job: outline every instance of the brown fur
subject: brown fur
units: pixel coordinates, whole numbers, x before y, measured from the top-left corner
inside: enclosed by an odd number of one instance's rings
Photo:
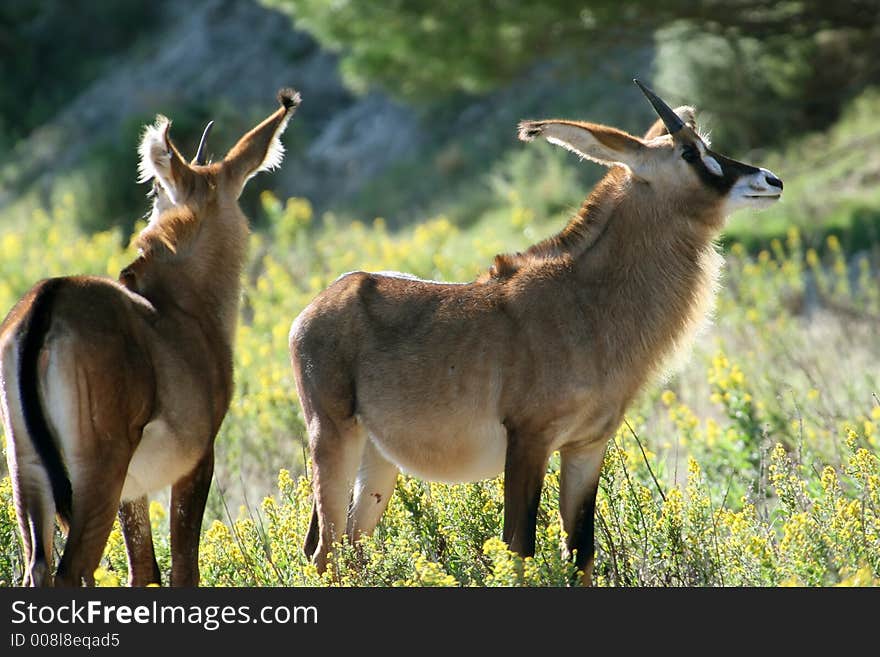
[[[97,277],[69,277],[37,285],[11,312],[0,328],[0,404],[9,441],[8,458],[27,565],[25,584],[51,584],[53,514],[58,500],[47,482],[68,480],[73,497],[67,539],[54,581],[58,585],[91,584],[117,509],[126,541],[132,585],[158,583],[159,573],[153,549],[146,494],[171,484],[172,585],[198,585],[198,549],[201,521],[213,471],[213,443],[233,394],[232,350],[249,225],[236,202],[247,179],[267,163],[269,151],[299,100],[286,91],[281,108],[243,137],[222,162],[205,166],[187,164],[168,137],[168,121],[162,117],[146,131],[140,151],[142,180],[154,177],[155,206],[152,220],[137,238],[139,257],[121,272],[119,283]],[[20,343],[39,340],[35,364],[21,361]],[[36,375],[40,391],[29,401],[20,382]],[[61,458],[54,466],[42,453]],[[30,333],[32,325],[45,328],[42,334]],[[42,317],[36,325],[28,318],[36,313]],[[51,300],[36,304],[51,289]]]
[[[323,570],[331,544],[345,532],[353,539],[373,530],[393,490],[398,467],[430,480],[469,481],[505,473],[504,539],[520,554],[533,554],[537,505],[548,457],[558,449],[561,455],[560,513],[570,549],[589,583],[593,549],[593,507],[605,445],[637,392],[702,322],[710,306],[720,262],[712,241],[723,223],[727,196],[709,185],[681,158],[682,140],[700,139],[689,127],[663,140],[655,127],[644,140],[605,126],[569,121],[523,122],[519,134],[526,141],[540,135],[612,167],[565,229],[520,254],[497,256],[491,269],[471,284],[439,284],[403,277],[356,272],[340,278],[317,297],[295,320],[290,333],[291,358],[310,437],[315,509],[305,548]]]

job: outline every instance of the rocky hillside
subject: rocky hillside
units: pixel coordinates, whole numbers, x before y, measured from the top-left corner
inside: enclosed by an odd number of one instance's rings
[[[307,34],[293,30],[288,18],[251,2],[224,0],[201,0],[185,3],[165,3],[163,23],[148,46],[119,54],[107,71],[57,112],[57,117],[20,143],[2,171],[2,195],[0,201],[6,203],[23,188],[49,186],[56,175],[78,165],[95,143],[118,133],[132,116],[149,116],[163,108],[222,103],[249,113],[271,109],[275,89],[290,84],[302,90],[305,100],[298,120],[307,122],[316,135],[305,153],[299,153],[284,167],[279,185],[286,193],[308,196],[320,204],[328,202],[332,194],[350,195],[393,161],[410,153],[422,136],[413,113],[376,94],[356,99],[342,87],[333,55],[321,51]],[[336,180],[335,190],[327,183]]]
[[[469,184],[498,154],[516,144],[513,129],[518,119],[543,112],[585,114],[583,98],[591,98],[590,116],[615,116],[620,124],[633,123],[633,116],[650,116],[613,100],[632,76],[633,70],[614,57],[597,78],[615,80],[609,90],[567,75],[562,83],[557,66],[547,64],[524,75],[522,80],[487,97],[450,99],[441,106],[410,108],[377,91],[355,96],[342,85],[334,55],[322,50],[308,34],[295,30],[287,17],[249,0],[197,0],[186,3],[164,2],[159,25],[151,28],[151,36],[112,56],[100,75],[58,111],[52,121],[36,130],[0,160],[0,210],[28,190],[48,201],[55,181],[98,156],[97,145],[113,143],[116,152],[134,153],[135,128],[157,112],[168,113],[178,123],[176,138],[191,149],[198,137],[198,127],[178,120],[187,111],[219,119],[212,142],[216,154],[223,152],[236,131],[271,108],[275,89],[291,84],[302,92],[304,101],[287,139],[290,153],[282,170],[268,182],[281,196],[307,196],[319,211],[335,209],[366,217],[380,213],[399,224],[430,210],[438,184]],[[643,52],[633,58],[643,68],[650,60]],[[222,124],[240,123],[225,133]]]

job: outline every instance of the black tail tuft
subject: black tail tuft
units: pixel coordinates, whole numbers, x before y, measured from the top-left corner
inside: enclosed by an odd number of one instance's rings
[[[72,489],[68,473],[55,439],[49,426],[40,400],[38,374],[38,356],[51,322],[51,310],[55,296],[64,279],[54,278],[41,283],[32,303],[20,346],[19,361],[19,388],[25,425],[50,479],[57,512],[66,523],[70,522],[72,507]]]
[[[291,88],[283,88],[278,91],[277,98],[279,103],[283,105],[285,109],[289,109],[298,107],[301,101],[301,97],[300,94]]]

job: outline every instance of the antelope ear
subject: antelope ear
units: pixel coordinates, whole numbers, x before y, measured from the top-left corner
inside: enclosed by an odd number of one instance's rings
[[[191,171],[171,141],[169,135],[171,121],[162,115],[158,115],[154,124],[146,126],[138,149],[139,159],[138,169],[139,173],[138,182],[145,182],[155,179],[162,187],[172,204],[176,204],[180,202],[183,191],[187,184],[187,178],[191,175]]]
[[[696,131],[695,109],[690,106],[680,106],[674,110],[675,114],[692,130]],[[644,134],[644,140],[647,141],[668,134],[668,130],[661,119],[657,119],[648,131]]]
[[[279,91],[278,98],[281,107],[241,138],[225,157],[223,163],[224,170],[237,187],[239,195],[245,183],[258,172],[270,170],[279,167],[285,151],[279,137],[284,131],[290,118],[300,103],[300,95],[291,89],[287,88]]]
[[[607,166],[622,164],[637,173],[643,166],[643,161],[647,148],[641,140],[617,129],[601,125],[582,122],[559,120],[523,121],[519,126],[519,138],[524,141],[531,141],[540,136],[549,142],[560,146],[583,157]]]

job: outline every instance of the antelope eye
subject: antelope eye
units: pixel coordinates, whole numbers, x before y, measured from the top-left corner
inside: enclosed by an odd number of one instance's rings
[[[695,162],[699,158],[699,154],[696,148],[692,146],[688,145],[683,147],[682,152],[682,157],[686,162],[691,163]]]

